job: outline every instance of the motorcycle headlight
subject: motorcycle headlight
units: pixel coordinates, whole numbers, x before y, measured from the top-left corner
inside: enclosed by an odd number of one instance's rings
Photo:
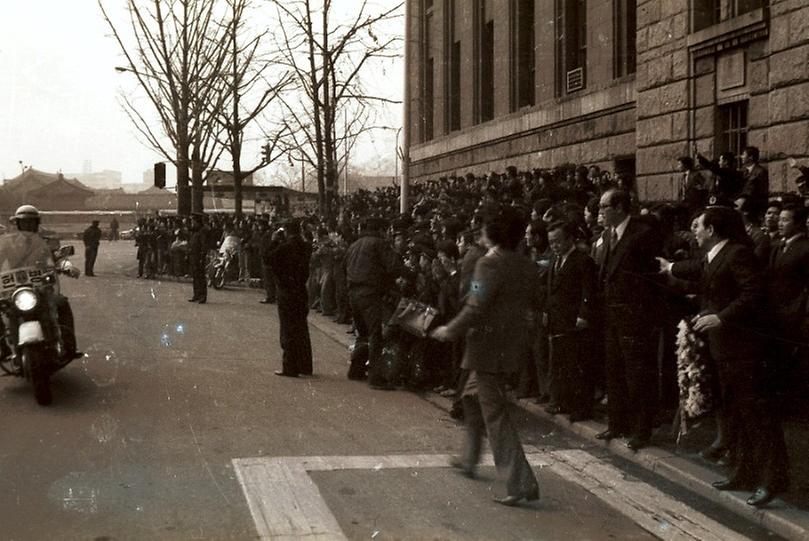
[[[38,297],[34,291],[30,289],[21,289],[13,294],[13,302],[17,309],[23,312],[27,312],[33,310],[38,305]]]

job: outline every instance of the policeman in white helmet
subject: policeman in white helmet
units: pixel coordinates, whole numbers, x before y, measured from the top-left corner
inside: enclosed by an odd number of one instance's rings
[[[17,230],[0,236],[0,273],[25,267],[36,267],[46,270],[56,269],[75,278],[81,273],[65,258],[56,264],[53,251],[47,240],[39,235],[40,214],[37,208],[31,205],[21,205],[9,221],[14,224]],[[57,292],[53,297],[60,327],[62,327],[66,358],[74,358],[80,354],[77,350],[72,311],[67,298],[59,293],[57,287]]]

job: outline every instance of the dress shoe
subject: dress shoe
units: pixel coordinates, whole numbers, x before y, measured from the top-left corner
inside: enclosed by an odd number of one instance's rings
[[[622,437],[624,434],[619,432],[608,429],[595,435],[595,438],[599,440],[609,440]]]
[[[711,445],[705,449],[700,452],[700,456],[705,459],[711,461],[717,461],[723,457],[727,449],[726,447],[722,446],[717,446]]]
[[[494,498],[493,500],[497,503],[507,506],[512,507],[518,505],[523,499],[527,502],[535,501],[539,499],[539,490],[537,486],[531,492],[521,495],[509,495],[502,498]]]
[[[470,465],[464,461],[461,457],[457,456],[451,456],[449,460],[449,465],[454,468],[456,468],[463,475],[473,480],[476,476],[475,467]]]
[[[650,439],[646,437],[634,436],[626,443],[627,447],[633,451],[637,451],[643,448],[648,446],[650,442]]]
[[[748,484],[741,481],[737,479],[725,479],[723,480],[712,482],[712,486],[718,490],[723,491],[732,491],[745,490],[749,488]]]
[[[548,404],[544,409],[544,411],[552,415],[556,415],[562,412],[560,406],[553,404]]]
[[[586,421],[591,419],[592,417],[591,415],[583,414],[575,414],[575,413],[569,415],[569,422],[574,423]]]
[[[187,300],[189,301],[187,302],[196,302],[199,300],[196,298],[192,298]]]
[[[207,300],[203,298],[204,299],[201,299],[197,300],[197,303],[200,304],[206,304]]]
[[[766,505],[770,502],[775,498],[775,492],[771,491],[764,487],[760,487],[756,489],[754,494],[746,500],[746,504],[756,507],[762,507]]]
[[[277,370],[273,373],[278,376],[297,378],[298,374],[289,373],[285,372],[282,370]]]

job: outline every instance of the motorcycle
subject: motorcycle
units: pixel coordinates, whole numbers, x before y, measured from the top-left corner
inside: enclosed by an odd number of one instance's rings
[[[74,358],[65,356],[66,351],[56,309],[55,296],[59,294],[56,273],[78,277],[78,272],[66,258],[74,253],[73,246],[64,246],[55,252],[56,266],[52,269],[43,269],[39,267],[26,267],[14,269],[0,274],[0,314],[4,331],[0,338],[3,342],[0,352],[0,369],[8,376],[24,377],[32,384],[36,401],[41,405],[51,404],[50,376],[71,362]]]
[[[224,253],[218,252],[211,262],[209,269],[209,285],[218,290],[223,288],[228,278],[233,271],[236,260],[235,252],[225,251]]]

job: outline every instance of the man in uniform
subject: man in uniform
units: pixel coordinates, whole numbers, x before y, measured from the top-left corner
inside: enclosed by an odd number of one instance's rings
[[[312,353],[307,318],[309,307],[306,285],[309,276],[309,265],[312,249],[302,236],[299,222],[294,220],[287,223],[284,229],[286,238],[269,254],[267,259],[276,279],[276,290],[280,329],[280,344],[283,350],[282,369],[275,372],[277,376],[296,377],[303,375],[312,375]],[[275,240],[280,240],[281,230],[274,234]]]
[[[192,216],[191,229],[191,233],[189,241],[189,263],[193,281],[193,295],[189,302],[196,302],[204,305],[207,301],[207,283],[205,270],[206,264],[209,231],[204,222],[204,213],[194,213]]]
[[[83,234],[83,241],[85,248],[85,276],[94,277],[94,266],[102,233],[99,227],[99,220],[93,220],[92,225],[85,230]]]
[[[12,219],[18,231],[13,231],[0,237],[0,273],[26,267],[36,267],[42,269],[52,269],[55,265],[52,249],[46,240],[39,235],[40,216],[38,209],[30,205],[23,205],[17,209]],[[81,352],[77,351],[73,314],[67,297],[61,294],[55,294],[52,299],[61,331],[65,349],[64,356],[65,360],[76,358],[82,356]],[[68,263],[64,267],[66,273],[75,278],[79,277],[79,270]],[[4,331],[0,319],[0,337]]]

